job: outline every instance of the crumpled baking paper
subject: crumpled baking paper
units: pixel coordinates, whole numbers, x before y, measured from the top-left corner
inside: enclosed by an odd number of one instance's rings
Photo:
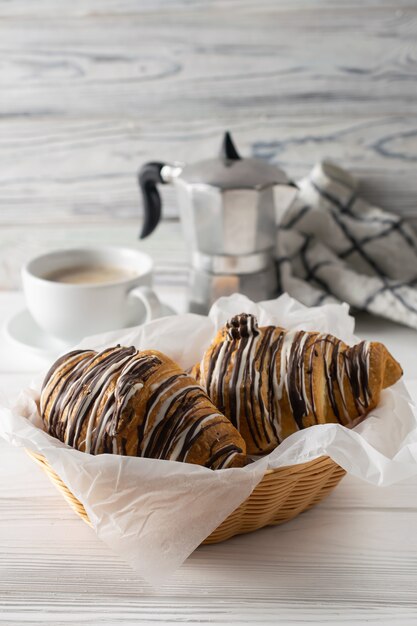
[[[178,568],[191,553],[221,522],[246,499],[262,478],[266,469],[305,462],[323,455],[328,455],[348,472],[374,484],[388,485],[417,473],[417,410],[413,406],[404,385],[400,382],[382,393],[380,404],[364,421],[351,431],[337,424],[318,425],[293,434],[267,456],[244,468],[215,471],[186,463],[109,455],[92,456],[72,449],[43,431],[37,405],[43,372],[38,381],[0,409],[0,434],[13,445],[21,446],[43,454],[57,473],[84,506],[98,535],[110,548],[133,566],[146,581],[159,586]],[[349,316],[347,305],[330,304],[309,309],[285,295],[275,300],[256,304],[240,294],[217,300],[207,317],[190,314],[167,317],[139,327],[99,335],[83,340],[79,347],[101,349],[118,343],[143,349],[158,349],[174,359],[185,369],[197,362],[217,331],[232,315],[244,312],[256,314],[260,325],[273,324],[289,328],[329,332],[352,344],[358,342],[354,335],[354,320]]]

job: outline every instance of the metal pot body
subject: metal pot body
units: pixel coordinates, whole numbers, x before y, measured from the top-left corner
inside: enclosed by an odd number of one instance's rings
[[[192,252],[196,251],[208,255],[231,255],[235,256],[248,255],[272,250],[275,244],[275,234],[276,230],[273,186],[261,189],[230,189],[224,190],[203,184],[190,184],[178,177],[174,182],[176,187],[182,226],[186,241]]]

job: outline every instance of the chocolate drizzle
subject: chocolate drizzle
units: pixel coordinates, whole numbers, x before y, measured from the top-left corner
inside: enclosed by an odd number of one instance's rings
[[[350,348],[331,335],[293,330],[286,331],[281,328],[270,326],[259,329],[255,316],[248,314],[241,314],[234,317],[226,324],[222,337],[204,357],[200,365],[201,381],[215,405],[224,412],[238,429],[243,428],[243,419],[254,448],[261,450],[280,442],[283,437],[283,413],[287,402],[297,429],[301,429],[308,425],[328,421],[332,412],[335,421],[346,424],[352,421],[348,408],[353,401],[357,414],[362,415],[369,406],[371,395],[369,384],[369,342],[363,342]],[[327,396],[323,396],[321,380],[323,375]],[[207,367],[207,379],[204,374]]]
[[[205,465],[207,467],[212,467],[217,461],[221,461],[217,468],[222,469],[225,465],[227,460],[229,460],[230,456],[243,452],[240,448],[232,444],[231,444],[221,449],[216,451],[208,460]]]
[[[242,313],[231,318],[226,324],[227,334],[229,339],[239,339],[257,335],[259,334],[259,330],[256,317],[250,314]]]
[[[309,413],[309,400],[304,388],[304,380],[305,374],[304,369],[304,361],[307,335],[301,331],[296,334],[287,359],[287,369],[285,385],[287,390],[289,400],[293,415],[299,429],[303,429],[303,418]]]
[[[359,415],[363,414],[369,406],[370,399],[369,378],[369,351],[367,347],[367,342],[362,342],[348,349],[344,354],[346,371],[353,394],[354,401]]]
[[[206,465],[215,469],[228,466],[235,455],[241,453],[242,449],[233,443],[233,438],[230,434],[230,422],[214,408],[199,385],[167,359],[165,364],[157,354],[146,352],[142,353],[131,347],[114,346],[99,353],[92,351],[74,351],[60,358],[49,371],[44,383],[41,398],[41,410],[49,432],[75,448],[94,454],[103,453],[133,454],[154,458],[186,461],[195,448],[201,455],[201,446],[208,445],[201,442],[201,437],[212,432]],[[132,450],[132,433],[137,436],[134,445]],[[146,385],[146,396],[141,401],[141,396]]]

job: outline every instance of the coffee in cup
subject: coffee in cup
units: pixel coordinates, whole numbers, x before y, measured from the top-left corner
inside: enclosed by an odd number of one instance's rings
[[[48,253],[37,257],[28,262],[22,269],[23,288],[28,309],[37,324],[47,333],[67,343],[74,343],[89,335],[125,327],[129,323],[133,307],[138,324],[149,321],[164,313],[158,298],[151,288],[152,281],[153,261],[148,255],[135,249],[108,247],[92,247],[86,248],[61,250]]]
[[[45,279],[50,281],[68,284],[97,284],[117,282],[123,280],[133,278],[139,274],[135,271],[115,266],[95,265],[81,265],[53,271],[45,275]]]

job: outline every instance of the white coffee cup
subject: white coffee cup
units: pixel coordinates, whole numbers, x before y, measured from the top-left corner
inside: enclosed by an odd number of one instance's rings
[[[131,325],[132,307],[134,307],[137,325],[163,315],[163,308],[157,296],[151,288],[152,280],[153,261],[148,255],[135,249],[111,247],[89,247],[54,251],[34,258],[22,268],[23,287],[28,309],[38,326],[47,333],[67,343],[74,343],[86,336]],[[53,279],[53,275],[81,267],[98,267],[117,268],[123,275],[110,282],[100,282],[68,283]]]

